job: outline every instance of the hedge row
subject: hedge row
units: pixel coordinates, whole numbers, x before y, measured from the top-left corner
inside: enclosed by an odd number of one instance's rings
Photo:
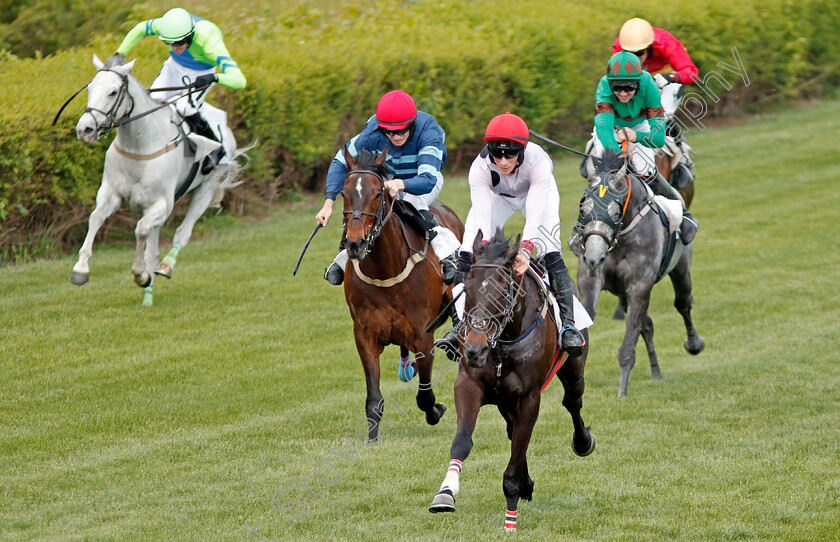
[[[779,99],[787,100],[836,88],[840,79],[840,15],[833,0],[687,0],[668,3],[640,0],[631,8],[600,0],[585,4],[547,0],[518,2],[514,10],[492,1],[447,0],[408,2],[385,0],[368,7],[349,5],[329,11],[315,9],[302,2],[277,9],[230,0],[205,14],[201,10],[208,2],[185,6],[211,18],[225,31],[227,45],[248,78],[248,87],[235,93],[216,88],[209,99],[229,111],[236,135],[243,142],[258,141],[244,187],[272,199],[279,191],[322,190],[324,172],[337,148],[360,129],[383,93],[397,87],[414,94],[420,108],[434,114],[446,131],[451,164],[465,166],[479,146],[486,122],[494,115],[508,110],[522,115],[532,128],[565,142],[579,144],[592,127],[594,89],[622,21],[640,15],[681,38],[703,74],[716,69],[732,87],[724,94],[718,83],[709,84],[720,100],[706,99],[709,116],[762,108]],[[57,128],[48,124],[65,99],[94,76],[89,56],[95,52],[103,58],[111,54],[123,35],[99,35],[90,45],[31,61],[0,54],[0,118],[5,128],[0,139],[0,262],[39,253],[22,247],[77,243],[85,227],[78,222],[80,210],[91,210],[108,140],[90,148],[76,141],[73,127],[83,107],[84,94],[66,112]],[[167,52],[157,41],[148,39],[131,53],[138,58],[134,73],[150,84]],[[750,84],[719,67],[720,61],[734,65],[733,48],[745,66]],[[161,14],[148,8],[135,7],[137,19]],[[61,235],[46,244],[44,236]]]

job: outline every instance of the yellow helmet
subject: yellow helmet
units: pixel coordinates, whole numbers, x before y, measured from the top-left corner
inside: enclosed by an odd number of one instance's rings
[[[619,38],[620,45],[623,50],[634,52],[641,51],[645,49],[653,43],[654,39],[654,32],[652,26],[646,20],[639,18],[634,18],[625,22],[620,29]]]

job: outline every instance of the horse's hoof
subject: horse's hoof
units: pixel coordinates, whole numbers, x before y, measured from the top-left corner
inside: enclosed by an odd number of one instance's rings
[[[450,492],[446,491],[444,492],[439,492],[434,498],[428,510],[433,513],[450,512],[455,512],[455,498]]]
[[[596,446],[596,441],[593,435],[589,432],[590,444],[587,450],[580,452],[575,446],[574,435],[572,441],[572,446],[574,453],[580,457],[585,457],[591,454],[594,450]]]
[[[698,335],[692,341],[692,338],[687,338],[684,344],[684,347],[690,354],[695,355],[699,354],[705,347],[705,342],[703,338]]]
[[[440,420],[446,410],[446,406],[441,403],[437,403],[430,412],[426,412],[426,420],[429,425],[436,425]]]
[[[73,271],[70,277],[70,282],[76,285],[81,286],[86,284],[89,280],[89,273],[84,273]]]
[[[663,379],[663,376],[661,372],[660,367],[657,365],[651,367],[651,375],[652,379]]]
[[[163,262],[155,269],[155,274],[161,275],[171,280],[172,276],[173,270],[172,266],[167,263]]]
[[[134,275],[134,280],[137,285],[142,288],[148,287],[152,282],[152,276],[147,272],[145,271],[138,275]]]

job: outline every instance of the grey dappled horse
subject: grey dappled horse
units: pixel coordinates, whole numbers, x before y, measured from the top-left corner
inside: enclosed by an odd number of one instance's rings
[[[237,150],[234,136],[227,126],[222,126],[222,137],[229,163],[221,163],[206,175],[201,173],[200,161],[221,144],[194,134],[185,135],[181,118],[173,106],[162,106],[131,73],[134,61],[121,65],[105,65],[94,55],[93,62],[98,71],[88,86],[88,101],[86,110],[79,120],[76,129],[78,139],[89,144],[95,143],[101,135],[116,126],[116,135],[106,154],[102,182],[96,197],[96,206],[89,218],[89,228],[70,278],[71,283],[82,285],[89,281],[89,261],[95,236],[104,222],[125,201],[131,209],[143,214],[136,226],[136,255],[131,269],[136,284],[144,288],[143,305],[152,305],[153,271],[171,278],[178,252],[188,244],[195,223],[212,202],[220,202],[226,189],[235,186],[241,166],[237,161],[248,149]],[[191,201],[183,221],[175,232],[172,249],[159,265],[159,230],[173,210],[177,197],[191,192]],[[195,152],[187,151],[187,138],[195,144]]]
[[[653,378],[662,378],[653,343],[653,321],[647,313],[652,287],[665,274],[669,275],[675,290],[675,307],[683,317],[688,337],[683,345],[690,354],[698,354],[706,344],[695,330],[690,313],[692,304],[690,267],[692,254],[692,245],[683,246],[681,241],[663,224],[656,204],[650,199],[646,185],[634,175],[627,172],[627,163],[622,155],[607,149],[601,159],[587,165],[588,180],[575,229],[581,240],[581,245],[573,247],[579,258],[577,277],[582,303],[593,319],[601,290],[606,290],[618,296],[621,305],[627,314],[625,335],[618,356],[621,374],[618,395],[626,397],[630,371],[634,365],[636,344],[641,333],[647,347]]]

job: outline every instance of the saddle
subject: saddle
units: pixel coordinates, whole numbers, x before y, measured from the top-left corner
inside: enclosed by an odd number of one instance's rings
[[[430,211],[426,210],[421,211],[416,209],[411,203],[399,199],[394,202],[394,211],[404,222],[408,224],[418,233],[430,241],[438,234],[432,229],[441,225]]]

